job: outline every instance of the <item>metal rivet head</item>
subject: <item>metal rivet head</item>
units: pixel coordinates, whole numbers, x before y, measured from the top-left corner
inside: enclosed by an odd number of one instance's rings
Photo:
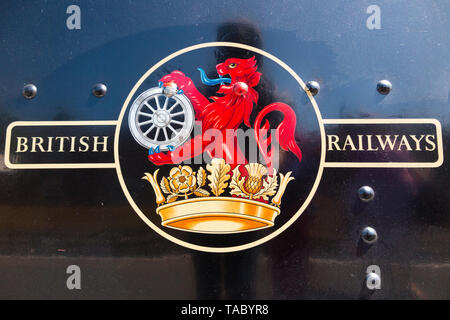
[[[380,94],[385,95],[389,94],[391,92],[392,88],[392,84],[387,80],[382,80],[377,83],[377,90]]]
[[[306,84],[306,86],[309,92],[314,96],[318,94],[320,90],[320,86],[318,82],[316,81],[308,81]]]
[[[371,187],[367,186],[362,186],[358,191],[359,198],[363,201],[367,202],[373,200],[373,199],[375,195],[374,191]]]
[[[92,88],[92,94],[97,97],[100,98],[105,96],[107,92],[107,88],[105,84],[101,83],[96,83]]]
[[[26,99],[32,99],[36,96],[37,92],[37,87],[33,84],[27,84],[23,87],[22,94]]]
[[[378,237],[377,234],[376,230],[370,227],[366,227],[362,230],[361,234],[361,238],[364,242],[368,244],[372,244],[376,242]]]

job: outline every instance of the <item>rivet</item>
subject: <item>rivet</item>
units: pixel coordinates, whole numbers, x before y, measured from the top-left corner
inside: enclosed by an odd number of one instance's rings
[[[320,90],[320,86],[318,82],[316,81],[308,81],[306,84],[306,86],[309,92],[314,96],[318,94]]]
[[[378,237],[376,230],[371,227],[366,227],[362,230],[361,234],[361,238],[364,242],[368,244],[372,244],[376,242]]]
[[[380,80],[377,84],[377,90],[380,94],[385,95],[389,94],[391,92],[392,88],[392,83],[387,80]]]
[[[363,186],[359,188],[358,193],[359,197],[362,201],[367,202],[373,200],[375,193],[373,189],[371,187],[367,186]]]
[[[37,92],[37,87],[33,84],[27,84],[23,87],[22,94],[26,99],[32,99],[36,96]]]
[[[105,96],[107,92],[107,88],[105,84],[101,83],[96,83],[92,88],[92,94],[96,97],[100,98]]]

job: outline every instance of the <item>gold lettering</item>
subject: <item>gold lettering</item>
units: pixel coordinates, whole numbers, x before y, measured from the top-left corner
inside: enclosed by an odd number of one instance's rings
[[[420,142],[424,137],[424,135],[422,135],[421,134],[420,139],[417,139],[415,135],[410,135],[410,136],[414,141],[416,143],[416,147],[415,150],[417,151],[421,151]]]
[[[85,140],[89,141],[89,137],[85,136],[82,136],[80,139],[80,144],[86,148],[83,149],[82,150],[81,145],[78,149],[79,152],[87,152],[89,150],[89,146],[87,142]]]
[[[340,151],[341,150],[338,144],[339,140],[339,137],[336,135],[327,135],[328,137],[328,151],[333,151],[333,146],[332,148],[333,144],[335,148]]]
[[[22,152],[26,152],[28,149],[27,141],[28,143],[28,138],[24,137],[17,137],[17,147],[16,152],[18,153]]]
[[[43,141],[44,143],[44,139],[41,137],[32,137],[32,147],[31,152],[36,152],[36,146],[39,147],[40,152],[45,152],[44,148],[42,146]],[[36,141],[39,140],[39,142]]]
[[[394,140],[392,141],[391,139],[391,135],[385,135],[385,140],[383,141],[381,135],[376,135],[376,136],[381,147],[383,151],[384,151],[388,143],[391,151],[394,150],[395,143],[397,139],[398,135],[394,135]]]
[[[349,145],[350,145],[352,151],[356,151],[357,150],[350,135],[347,135],[347,137],[345,141],[344,145],[342,149],[343,150],[345,151],[348,144]]]
[[[103,148],[102,152],[106,152],[108,151],[107,148],[108,136],[103,136],[103,142],[99,142],[98,139],[101,137],[97,136],[94,136],[93,148],[93,152],[98,152],[97,146],[99,145],[103,145]]]
[[[364,151],[363,140],[363,135],[358,135],[358,151]]]
[[[55,137],[48,137],[48,145],[47,152],[53,152],[52,148],[53,144],[53,138]]]
[[[367,146],[367,151],[378,151],[379,148],[378,147],[375,149],[372,148],[372,135],[366,135],[367,139],[368,147]]]
[[[400,142],[398,149],[398,151],[401,151],[403,145],[407,147],[405,148],[409,151],[412,151],[412,149],[408,141],[408,140],[405,135],[403,135]]]
[[[425,142],[426,140],[427,144],[433,146],[430,148],[427,146],[424,148],[428,151],[434,151],[436,147],[436,146],[435,142],[430,140],[431,137],[434,141],[435,140],[435,136],[433,135],[428,135],[425,138]]]
[[[60,142],[60,146],[58,152],[65,152],[64,149],[64,143],[65,139],[69,140],[69,137],[56,137],[55,140],[58,140],[58,138]]]
[[[76,137],[74,136],[72,136],[70,137],[71,141],[71,145],[70,152],[75,152],[75,141]]]

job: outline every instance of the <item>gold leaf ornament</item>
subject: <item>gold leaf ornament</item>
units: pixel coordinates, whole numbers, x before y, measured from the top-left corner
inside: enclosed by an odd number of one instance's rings
[[[279,206],[280,206],[281,202],[281,199],[284,193],[289,182],[296,179],[293,177],[291,177],[292,172],[291,171],[284,175],[280,173],[280,187],[278,191],[274,197],[271,201],[274,205]]]
[[[164,193],[168,194],[172,193],[168,179],[165,177],[163,177],[160,184],[161,188]]]
[[[177,194],[170,194],[167,198],[166,202],[169,203],[173,202],[177,200],[178,196]]]
[[[229,172],[231,169],[230,165],[226,164],[224,159],[220,159],[214,158],[209,165],[205,166],[210,173],[208,176],[208,180],[210,181],[209,186],[211,188],[212,192],[215,196],[218,196],[224,192],[226,187],[229,186],[227,182],[230,178]]]
[[[202,197],[206,197],[210,195],[211,194],[207,191],[201,188],[196,189],[193,193],[194,193],[194,195]]]
[[[197,179],[198,187],[203,187],[205,185],[206,181],[206,173],[204,168],[200,167],[197,173]]]
[[[158,168],[153,174],[153,175],[149,173],[143,173],[146,175],[141,179],[147,180],[151,185],[154,191],[156,198],[156,202],[158,205],[165,202],[165,198],[162,193],[157,181],[157,177],[159,170]]]

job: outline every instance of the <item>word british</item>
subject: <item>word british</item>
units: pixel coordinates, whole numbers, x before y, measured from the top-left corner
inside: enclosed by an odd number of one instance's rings
[[[108,149],[109,136],[84,136],[80,137],[72,136],[51,136],[43,137],[39,136],[27,137],[20,136],[15,138],[17,142],[15,153],[36,152],[43,152],[47,153],[56,152],[108,152],[109,148]]]

